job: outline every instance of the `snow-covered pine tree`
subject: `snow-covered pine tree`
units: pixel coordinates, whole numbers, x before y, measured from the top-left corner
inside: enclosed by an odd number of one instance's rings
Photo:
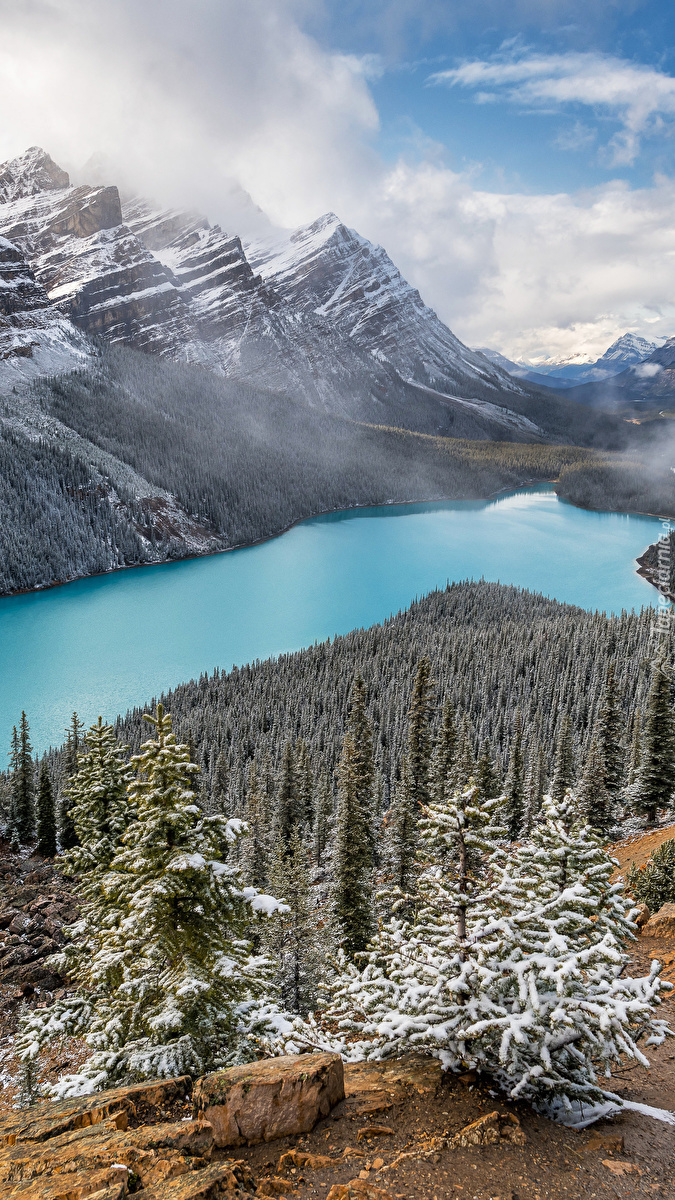
[[[612,797],[616,797],[620,790],[624,780],[624,767],[625,751],[624,747],[625,725],[616,680],[614,664],[608,666],[606,682],[601,704],[596,722],[595,731],[599,750],[604,766],[604,781],[605,787]]]
[[[570,793],[559,802],[544,798],[545,821],[536,825],[532,838],[506,860],[498,892],[502,913],[485,942],[485,952],[492,968],[492,980],[485,988],[486,1008],[492,1004],[492,1013],[464,1027],[467,1043],[478,1045],[487,1070],[499,1080],[513,1098],[523,1097],[550,1110],[578,1103],[591,1104],[607,1099],[598,1077],[627,1058],[648,1065],[637,1044],[643,1037],[658,1043],[667,1034],[665,1023],[654,1018],[661,988],[657,963],[648,978],[635,979],[622,975],[628,960],[624,944],[637,932],[629,919],[630,902],[623,899],[621,883],[610,883],[615,865],[590,827],[579,819],[577,799]]]
[[[82,877],[81,885],[85,895],[98,895],[102,878],[119,849],[119,844],[132,816],[127,790],[132,774],[126,759],[128,748],[117,741],[113,727],[104,723],[101,716],[89,729],[81,745],[83,749],[78,754],[78,769],[69,779],[64,791],[78,844],[64,853],[65,871]]]
[[[373,752],[373,733],[371,724],[367,714],[366,703],[367,698],[365,684],[360,672],[357,672],[352,686],[347,731],[351,734],[352,742],[350,754],[351,760],[350,770],[353,775],[356,802],[361,813],[366,835],[369,839],[372,857],[375,846],[375,770]]]
[[[626,768],[625,772],[627,788],[632,787],[638,780],[640,769],[642,753],[642,718],[640,709],[636,709],[633,720],[633,734],[626,762]]]
[[[453,782],[453,790],[466,788],[474,778],[476,766],[473,750],[471,729],[468,717],[465,713],[462,719],[456,755]]]
[[[486,799],[494,799],[501,793],[499,773],[491,755],[489,743],[484,741],[481,754],[476,764],[475,777],[475,782],[480,796]]]
[[[298,813],[302,829],[306,832],[310,832],[313,827],[314,778],[311,759],[306,743],[302,739],[298,739],[296,746],[296,772],[298,807]]]
[[[211,804],[213,812],[226,813],[228,805],[229,771],[228,761],[225,752],[222,748],[215,759],[212,773],[211,796]]]
[[[489,1001],[484,1005],[484,989],[493,976],[485,961],[483,934],[495,916],[491,897],[493,876],[505,852],[502,845],[507,830],[495,823],[504,798],[482,799],[474,785],[446,796],[443,804],[430,803],[421,815],[417,906],[408,919],[401,919],[395,910],[389,922],[382,924],[356,967],[347,964],[338,980],[331,981],[332,1001],[324,1013],[325,1021],[350,1034],[360,1033],[367,1041],[359,1047],[369,1057],[423,1048],[439,1055],[447,1067],[476,1066],[481,1060],[481,1047],[474,1042],[469,1050],[457,1030],[491,1012]]]
[[[30,738],[29,724],[25,712],[22,711],[18,734],[18,746],[17,761],[12,781],[14,794],[13,803],[17,833],[21,845],[31,841],[35,834],[34,766]]]
[[[404,755],[401,766],[401,777],[396,783],[393,802],[389,815],[386,832],[385,868],[388,896],[393,892],[397,895],[403,896],[411,894],[415,887],[418,840],[418,822],[420,810],[407,759]]]
[[[545,787],[545,760],[542,745],[537,741],[531,749],[525,789],[525,806],[523,824],[524,833],[529,834],[534,823],[538,818],[542,806]]]
[[[645,816],[650,823],[655,823],[659,809],[670,807],[675,789],[675,717],[673,711],[671,674],[663,659],[658,659],[654,664],[646,715],[639,773],[631,792],[634,810],[637,814]]]
[[[372,888],[373,872],[372,798],[364,784],[364,775],[369,771],[362,752],[357,751],[353,733],[349,731],[345,734],[338,772],[338,803],[336,819],[336,839],[333,866],[333,909],[341,944],[346,955],[351,958],[364,949],[373,930],[374,921]]]
[[[323,922],[315,904],[310,881],[307,850],[296,826],[291,835],[288,851],[284,854],[278,845],[272,857],[270,873],[270,887],[283,901],[288,910],[275,913],[266,924],[263,940],[263,948],[276,967],[274,983],[282,1005],[285,1011],[305,1016],[316,1006],[322,957],[327,947],[318,945],[321,937],[325,942],[326,930],[320,931],[319,924]]]
[[[47,758],[43,757],[40,768],[39,778],[37,812],[37,841],[36,853],[48,858],[54,857],[57,851],[56,822],[56,816],[53,791]]]
[[[419,662],[414,682],[408,715],[407,759],[407,786],[418,809],[429,802],[429,776],[432,750],[431,721],[433,713],[433,695],[435,684],[433,679],[430,659],[425,655]]]
[[[320,777],[317,791],[313,835],[313,857],[314,865],[318,867],[329,842],[334,822],[333,814],[334,806],[333,793],[328,774],[325,770]]]
[[[572,724],[569,714],[565,714],[562,719],[556,747],[553,778],[551,786],[551,797],[557,801],[562,801],[567,792],[571,788],[574,777],[574,750]]]
[[[523,752],[523,737],[521,713],[518,709],[515,714],[513,735],[510,748],[508,769],[504,787],[504,793],[505,797],[503,819],[508,830],[509,836],[512,841],[516,840],[522,832],[525,813],[525,766]]]
[[[80,749],[82,732],[84,727],[77,713],[73,712],[70,726],[65,730],[67,738],[65,760],[64,765],[66,777],[59,789],[58,814],[58,838],[61,851],[67,851],[75,848],[79,844],[71,812],[71,802],[67,790],[67,784],[68,778],[76,773],[78,768],[78,756]]]
[[[295,757],[291,740],[287,739],[284,747],[277,786],[274,819],[274,839],[286,849],[290,844],[290,840],[295,827],[302,817],[299,804]]]
[[[268,886],[269,860],[269,830],[268,832],[265,798],[255,762],[251,761],[249,769],[245,799],[245,814],[247,833],[240,843],[241,857],[241,868],[243,876],[252,886],[261,890]]]
[[[605,776],[605,764],[598,743],[594,737],[591,743],[582,778],[576,792],[580,813],[588,824],[595,830],[602,840],[607,841],[616,824],[616,816],[614,810],[614,802],[606,785]]]
[[[443,804],[447,790],[452,790],[452,783],[454,772],[458,738],[454,709],[450,701],[446,699],[443,705],[442,716],[433,752],[430,773],[430,786],[431,798],[435,804]]]
[[[21,1032],[21,1055],[34,1055],[41,1044],[70,1031],[83,1035],[94,1051],[80,1075],[62,1081],[59,1093],[103,1087],[118,1081],[189,1073],[194,1075],[254,1055],[254,1047],[242,1032],[242,1007],[268,987],[270,964],[264,959],[252,957],[245,935],[253,912],[273,913],[279,902],[243,885],[239,870],[227,862],[228,850],[243,831],[241,821],[199,813],[190,784],[197,768],[189,760],[189,747],[176,744],[170,717],[159,703],[156,716],[146,715],[156,734],[130,762],[135,774],[127,791],[135,814],[103,883],[106,910],[100,922],[95,947],[89,936],[79,955],[76,946],[50,961],[76,978],[81,987],[78,995],[27,1016]]]

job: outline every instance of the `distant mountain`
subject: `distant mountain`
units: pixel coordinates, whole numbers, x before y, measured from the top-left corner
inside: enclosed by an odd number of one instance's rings
[[[637,363],[601,382],[589,383],[574,388],[570,395],[575,400],[593,408],[607,411],[622,410],[632,406],[637,411],[641,406],[650,408],[675,407],[675,336],[652,351],[646,359]]]
[[[479,351],[483,356],[510,373],[514,377],[526,380],[538,387],[542,387],[553,390],[559,390],[574,386],[574,382],[563,379],[552,380],[548,375],[533,370],[529,364],[522,362],[514,362],[498,352],[482,346]]]
[[[644,361],[657,349],[663,345],[665,339],[648,340],[632,333],[627,333],[618,338],[596,361],[582,360],[578,355],[562,360],[551,360],[534,365],[527,362],[513,362],[496,351],[481,347],[479,352],[515,377],[525,380],[538,386],[548,387],[557,390],[575,387],[580,383],[597,382],[608,379],[629,367]]]

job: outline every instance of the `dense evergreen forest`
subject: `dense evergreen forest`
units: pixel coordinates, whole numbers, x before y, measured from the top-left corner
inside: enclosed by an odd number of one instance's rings
[[[108,726],[99,721],[86,732],[74,713],[65,746],[34,762],[26,713],[13,731],[10,770],[3,778],[5,834],[14,848],[34,844],[75,876],[84,907],[82,918],[49,961],[53,968],[78,981],[78,992],[24,1017],[20,1042],[26,1062],[62,1033],[86,1035],[93,1052],[81,1075],[63,1080],[61,1094],[122,1079],[201,1071],[266,1053],[324,1046],[354,1058],[392,1054],[408,1047],[442,1050],[446,1066],[479,1065],[510,1093],[546,1107],[604,1100],[595,1065],[639,1056],[638,1039],[663,1040],[668,1030],[655,1016],[661,989],[657,969],[640,981],[625,975],[626,943],[634,934],[632,901],[613,885],[607,842],[671,812],[675,790],[675,733],[670,636],[655,631],[653,611],[607,618],[494,583],[464,583],[433,593],[383,624],[291,655],[195,680]],[[670,847],[635,888],[670,897]],[[560,1021],[575,1043],[550,1037]]]
[[[675,477],[669,463],[666,448],[671,442],[667,436],[659,447],[660,433],[653,427],[647,432],[654,445],[647,447],[650,456],[643,458],[641,451],[634,461],[625,458],[612,461],[605,456],[591,461],[574,463],[563,469],[556,490],[560,496],[582,507],[610,511],[645,513],[675,518]],[[673,425],[670,421],[666,426],[667,434]]]

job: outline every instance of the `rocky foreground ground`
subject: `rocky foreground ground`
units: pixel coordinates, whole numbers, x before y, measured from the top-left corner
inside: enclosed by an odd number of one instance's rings
[[[342,1064],[328,1055],[272,1060],[193,1081],[188,1078],[145,1084],[57,1104],[46,1102],[24,1110],[15,1109],[17,1064],[11,1049],[21,1006],[45,1004],[68,983],[49,972],[43,961],[63,939],[62,927],[74,918],[78,906],[68,883],[49,864],[5,858],[0,860],[0,985],[2,1012],[0,1051],[0,1200],[119,1200],[133,1192],[147,1200],[214,1200],[218,1197],[293,1197],[299,1200],[438,1200],[450,1196],[463,1200],[612,1200],[616,1197],[674,1198],[675,1126],[631,1110],[579,1132],[555,1125],[526,1106],[505,1101],[489,1079],[443,1074],[436,1060],[414,1056],[379,1064]],[[675,1038],[648,1052],[653,1069],[628,1068],[613,1078],[610,1086],[624,1098],[662,1109],[675,1108]],[[635,945],[631,972],[645,972],[654,956],[665,964],[663,976],[675,980],[675,912],[672,921],[651,921]],[[76,1069],[86,1053],[84,1046],[72,1040],[56,1047],[39,1062],[43,1081]],[[669,999],[661,1010],[675,1028],[675,1002]]]

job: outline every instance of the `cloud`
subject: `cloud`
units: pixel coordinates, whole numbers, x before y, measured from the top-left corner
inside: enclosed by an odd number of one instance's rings
[[[580,195],[504,195],[480,190],[473,172],[453,172],[444,165],[441,149],[412,129],[409,156],[391,167],[373,149],[379,119],[368,82],[380,69],[380,60],[332,52],[307,33],[307,18],[316,14],[313,0],[163,0],[0,0],[0,161],[39,143],[69,170],[101,151],[109,179],[166,202],[198,207],[233,231],[250,233],[263,222],[256,205],[277,225],[295,226],[330,210],[385,248],[430,305],[469,345],[493,344],[513,358],[568,354],[580,349],[596,355],[627,329],[666,335],[675,331],[671,268],[675,252],[675,185],[665,178],[640,191],[615,183]],[[541,72],[497,85],[495,74],[480,89],[513,88],[554,77]]]
[[[227,219],[227,181],[233,176],[277,222],[293,221],[300,210],[309,219],[330,192],[340,205],[344,180],[370,167],[369,139],[378,127],[378,115],[366,82],[377,61],[322,50],[301,28],[308,5],[296,0],[189,0],[58,0],[0,0],[0,110],[5,118],[0,125],[0,160],[23,150],[30,143],[44,144],[69,167],[83,163],[95,152],[102,152],[118,175],[141,190],[159,192],[177,202],[201,205],[219,219]]]
[[[427,81],[433,85],[459,86],[477,91],[476,99],[482,102],[491,94],[532,109],[563,109],[570,105],[582,105],[615,118],[623,127],[608,143],[614,165],[631,165],[639,152],[641,136],[663,129],[663,121],[670,121],[675,115],[675,78],[651,67],[596,53],[539,54],[512,50],[492,59],[466,62],[458,67],[435,73]]]
[[[580,352],[595,357],[627,330],[667,337],[675,332],[675,304],[672,288],[672,266],[675,255],[675,181],[662,178],[651,188],[633,189],[618,181],[578,194],[537,195],[480,191],[471,177],[430,164],[415,166],[401,162],[378,184],[377,193],[368,197],[369,212],[360,213],[361,229],[393,250],[398,264],[455,332],[470,345],[492,345],[514,359],[540,359]]]

